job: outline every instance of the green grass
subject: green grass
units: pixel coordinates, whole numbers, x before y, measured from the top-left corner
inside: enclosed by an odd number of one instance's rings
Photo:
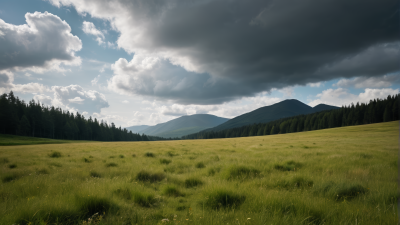
[[[56,139],[40,138],[24,136],[11,135],[7,134],[0,134],[0,146],[5,146],[26,145],[35,145],[50,144],[54,144],[75,143],[79,143],[94,142],[92,141],[86,141],[66,140]]]
[[[55,158],[59,158],[63,156],[62,155],[61,153],[56,151],[57,152],[53,152],[49,154],[49,157]]]
[[[0,224],[113,224],[163,224],[162,219],[168,219],[170,224],[299,224],[324,224],[328,225],[343,224],[398,224],[397,202],[398,152],[399,121],[393,122],[288,134],[240,138],[149,142],[74,142],[61,144],[0,146]],[[50,157],[57,152],[62,157]],[[197,165],[201,162],[206,168]]]
[[[169,165],[167,164],[171,163],[172,160],[164,159],[160,159],[160,163],[163,164]]]

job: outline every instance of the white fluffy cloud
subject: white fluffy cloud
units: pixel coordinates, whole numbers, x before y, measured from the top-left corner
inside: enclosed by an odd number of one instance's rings
[[[352,103],[362,102],[365,103],[369,102],[371,100],[378,98],[382,99],[387,97],[389,95],[395,95],[399,93],[399,89],[384,88],[382,89],[372,89],[368,88],[363,92],[357,95],[350,93],[347,89],[341,88],[335,89],[328,89],[317,95],[318,99],[314,100],[309,103],[310,106],[315,106],[322,103],[325,104],[338,106],[340,107],[344,105],[349,105]]]
[[[42,84],[36,83],[19,84],[15,84],[13,83],[14,79],[14,74],[11,72],[0,71],[0,93],[5,93],[11,91],[22,93],[42,93],[51,91],[48,87]]]
[[[88,112],[89,114],[96,113],[100,113],[101,109],[109,107],[109,105],[104,95],[98,92],[93,90],[85,91],[81,86],[77,85],[71,85],[66,87],[58,86],[53,86],[51,90],[55,92],[54,93],[53,105],[63,107],[69,109],[73,109],[77,110],[81,112]]]
[[[380,77],[357,77],[353,79],[342,79],[337,82],[334,86],[341,87],[345,87],[366,88],[384,88],[392,86],[395,82],[399,82],[400,81],[400,77],[397,73],[396,75],[387,75]]]
[[[144,120],[147,118],[142,113],[138,111],[134,111],[134,112],[131,118],[126,124],[129,126],[139,125],[143,125],[144,122],[148,122]]]
[[[52,104],[53,99],[49,96],[42,94],[38,94],[40,95],[36,95],[32,98],[37,102],[41,102],[39,103],[44,104],[48,106],[51,106]]]
[[[322,82],[319,82],[315,83],[308,83],[307,86],[312,87],[319,87],[323,86],[323,83]]]
[[[30,83],[26,84],[13,84],[12,90],[16,92],[27,93],[42,93],[51,91],[48,87],[42,84],[36,83]]]
[[[82,26],[82,30],[87,34],[94,35],[96,37],[96,41],[97,41],[99,45],[104,44],[104,41],[105,37],[102,31],[98,30],[92,22],[84,21]]]
[[[97,85],[100,78],[100,75],[99,75],[92,80],[91,81],[92,86],[96,86]]]
[[[34,13],[25,13],[26,24],[22,25],[17,25],[9,24],[0,19],[0,70],[21,70],[28,69],[38,73],[52,69],[62,71],[61,64],[66,65],[80,65],[81,61],[79,57],[75,56],[75,52],[80,50],[82,46],[81,40],[76,36],[71,33],[71,27],[57,16],[47,12],[44,13],[36,12]]]

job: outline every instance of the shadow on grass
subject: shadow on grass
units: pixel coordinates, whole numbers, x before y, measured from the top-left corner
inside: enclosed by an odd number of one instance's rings
[[[216,189],[218,190],[213,190],[207,194],[207,198],[204,203],[204,207],[205,206],[211,209],[216,210],[223,208],[228,208],[233,209],[238,207],[246,200],[246,196],[244,195],[238,194],[228,190],[220,189]]]
[[[16,223],[21,225],[36,224],[67,224],[65,225],[79,224],[84,221],[96,215],[105,215],[117,212],[119,208],[115,203],[106,198],[94,197],[77,197],[75,203],[75,207],[72,209],[66,209],[44,208],[35,212],[26,211],[22,213]]]

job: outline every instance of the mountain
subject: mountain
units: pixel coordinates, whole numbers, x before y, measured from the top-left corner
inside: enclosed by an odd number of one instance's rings
[[[134,133],[142,133],[141,131],[151,126],[145,125],[138,125],[140,126],[136,126],[126,127],[127,130],[129,131],[129,130],[133,132]]]
[[[207,130],[210,131],[217,131],[239,127],[256,123],[264,123],[276,120],[281,118],[290,117],[303,114],[308,114],[320,111],[335,109],[340,107],[331,106],[323,104],[318,105],[313,108],[295,99],[289,99],[269,106],[265,106],[245,114],[241,115],[230,120],[220,125]]]
[[[204,127],[184,127],[186,128],[182,128],[170,131],[159,133],[155,136],[166,138],[168,138],[181,137],[185,135],[199,132],[205,129]]]
[[[315,112],[317,112],[329,110],[338,109],[339,107],[328,105],[324,104],[320,104],[314,107],[313,108]]]
[[[196,115],[183,116],[172,120],[165,123],[158,124],[154,126],[150,126],[140,132],[147,135],[163,137],[167,138],[172,137],[180,137],[188,134],[195,133],[199,131],[217,126],[229,120],[229,119],[207,114],[194,114]]]

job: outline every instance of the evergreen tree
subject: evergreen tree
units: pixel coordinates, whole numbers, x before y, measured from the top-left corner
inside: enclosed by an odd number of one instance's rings
[[[29,121],[25,115],[23,115],[20,121],[20,125],[19,134],[25,136],[29,136],[31,129],[30,130],[30,125]]]
[[[383,122],[386,122],[391,121],[391,115],[390,111],[391,111],[389,106],[387,105],[385,108],[383,119]]]
[[[270,135],[271,134],[272,135],[277,133],[277,131],[274,125],[271,129]]]

